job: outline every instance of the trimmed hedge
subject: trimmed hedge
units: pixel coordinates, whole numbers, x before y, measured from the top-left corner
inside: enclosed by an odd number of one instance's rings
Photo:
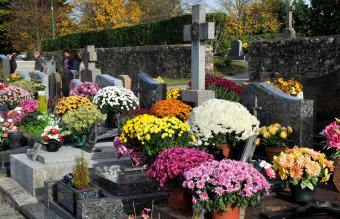
[[[42,45],[42,49],[45,51],[50,51],[61,50],[67,48],[76,49],[83,48],[87,45],[94,45],[99,48],[122,47],[126,47],[150,45],[160,45],[183,44],[183,26],[187,24],[191,24],[192,15],[190,14],[180,16],[154,22],[112,29],[106,29],[98,31],[93,31],[81,32],[50,39],[43,40]],[[207,16],[207,21],[212,22],[224,22],[226,15],[223,13],[209,13]]]

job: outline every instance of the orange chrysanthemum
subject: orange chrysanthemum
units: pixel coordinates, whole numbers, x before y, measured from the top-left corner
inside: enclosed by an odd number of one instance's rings
[[[318,176],[320,173],[321,169],[320,165],[316,162],[314,161],[310,161],[312,162],[307,163],[305,167],[306,168],[306,172],[312,176]]]
[[[192,107],[186,104],[181,101],[173,99],[166,99],[168,100],[163,100],[158,102],[152,106],[150,112],[156,116],[161,118],[168,117],[175,117],[183,121],[186,121],[192,109]]]
[[[68,96],[70,97],[65,97],[59,100],[57,106],[55,110],[56,115],[61,116],[65,114],[68,111],[72,109],[79,109],[81,105],[82,105],[88,108],[93,108],[94,106],[94,104],[89,100],[85,97],[77,96]]]
[[[300,180],[303,173],[303,169],[296,165],[293,165],[290,169],[290,174],[293,179]]]

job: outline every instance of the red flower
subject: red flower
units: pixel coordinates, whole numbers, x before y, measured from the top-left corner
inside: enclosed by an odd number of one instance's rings
[[[59,135],[58,138],[59,141],[62,141],[63,139],[61,135]]]
[[[50,131],[50,135],[51,134],[53,135],[58,134],[58,130],[56,128],[52,128]]]
[[[44,142],[45,141],[49,141],[50,139],[46,133],[43,137]]]

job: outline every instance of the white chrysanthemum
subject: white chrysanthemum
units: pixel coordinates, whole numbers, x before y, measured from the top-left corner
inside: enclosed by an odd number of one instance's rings
[[[212,99],[193,109],[189,116],[188,123],[191,127],[193,133],[197,139],[196,145],[204,145],[217,134],[230,134],[234,132],[236,140],[247,140],[250,136],[257,135],[259,127],[259,122],[256,117],[250,114],[248,110],[241,104],[224,100],[216,99]]]

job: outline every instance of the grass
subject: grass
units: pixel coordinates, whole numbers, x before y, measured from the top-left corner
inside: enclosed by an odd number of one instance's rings
[[[181,78],[175,79],[166,77],[162,77],[162,78],[168,86],[186,85],[188,84],[191,79],[185,78]]]

